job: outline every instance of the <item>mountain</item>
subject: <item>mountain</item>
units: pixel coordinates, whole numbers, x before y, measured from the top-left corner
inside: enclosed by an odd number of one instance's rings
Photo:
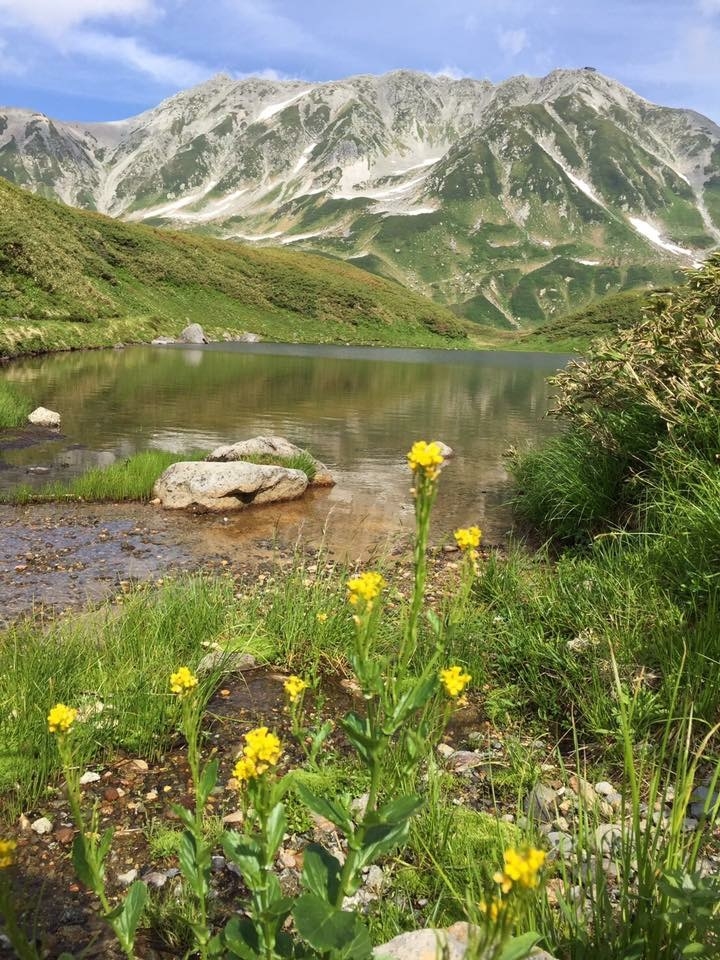
[[[433,297],[472,319],[505,327],[538,324],[612,292],[669,282],[720,242],[720,127],[694,111],[655,106],[613,80],[590,68],[556,71],[542,78],[515,77],[499,84],[403,71],[323,83],[216,77],[136,117],[120,122],[93,124],[62,123],[29,111],[0,108],[0,175],[45,195],[122,218],[187,229],[248,243],[301,246],[344,259]]]
[[[0,355],[86,346],[111,345],[119,341],[148,340],[160,334],[177,335],[189,321],[201,322],[207,334],[218,340],[250,331],[274,340],[297,342],[350,342],[447,347],[452,343],[463,345],[465,333],[451,311],[393,283],[335,259],[288,250],[263,249],[124,222],[41,198],[0,179]]]

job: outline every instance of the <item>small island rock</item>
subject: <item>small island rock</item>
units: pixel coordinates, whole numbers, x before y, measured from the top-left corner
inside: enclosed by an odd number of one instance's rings
[[[240,461],[249,456],[267,456],[292,457],[304,452],[303,450],[283,437],[273,436],[258,436],[253,438],[235,443],[221,446],[212,451],[205,460],[209,462],[231,462]],[[313,458],[316,472],[310,486],[333,486],[335,481],[329,469],[321,462]]]
[[[61,419],[60,414],[43,407],[38,407],[28,415],[28,420],[31,424],[44,427],[56,429],[60,429]]]
[[[296,499],[304,493],[308,484],[307,476],[303,471],[276,466],[256,465],[240,461],[229,463],[194,462],[178,462],[168,467],[155,484],[153,494],[165,508],[178,509],[196,506],[212,511],[225,511],[242,509],[249,505]]]

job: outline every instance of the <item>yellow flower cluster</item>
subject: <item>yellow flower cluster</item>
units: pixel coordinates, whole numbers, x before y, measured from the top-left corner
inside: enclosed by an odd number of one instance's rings
[[[67,733],[76,719],[78,711],[74,708],[59,703],[50,710],[47,718],[49,733]]]
[[[482,534],[480,529],[476,526],[472,526],[468,528],[460,528],[454,532],[454,537],[458,547],[463,551],[473,551],[477,549],[480,543]]]
[[[11,867],[13,863],[15,850],[17,845],[14,840],[0,840],[0,869],[5,869]]]
[[[304,690],[307,688],[308,684],[301,678],[295,675],[291,675],[284,683],[284,689],[291,703],[295,703]]]
[[[326,622],[328,619],[328,614],[325,612],[319,612],[316,614],[316,618],[317,622],[322,623]]]
[[[260,727],[251,731],[244,736],[245,744],[242,755],[238,758],[233,773],[236,778],[242,782],[259,777],[271,767],[277,764],[282,754],[281,744],[277,736],[269,732],[268,727]]]
[[[470,674],[463,672],[461,667],[455,665],[440,671],[440,679],[444,687],[447,694],[452,698],[458,697],[470,682],[472,678]]]
[[[352,578],[347,582],[348,596],[348,600],[351,605],[356,605],[362,600],[368,607],[378,597],[385,585],[385,581],[382,575],[376,572],[365,572]]]
[[[431,482],[438,478],[440,466],[445,462],[437,442],[428,443],[422,440],[414,443],[407,456],[408,464],[412,472],[424,474]]]
[[[493,922],[497,921],[500,916],[506,908],[507,904],[499,899],[494,899],[488,904],[484,901],[480,902],[478,906],[481,913],[489,918]]]
[[[538,887],[539,883],[539,873],[543,866],[546,858],[545,852],[535,848],[531,847],[524,851],[510,849],[504,852],[504,870],[496,873],[493,878],[496,883],[500,884],[503,894],[509,893],[514,884],[530,890]]]
[[[198,685],[198,678],[191,672],[187,666],[181,666],[177,671],[171,674],[170,679],[170,684],[171,692],[181,697],[186,695],[193,691]]]

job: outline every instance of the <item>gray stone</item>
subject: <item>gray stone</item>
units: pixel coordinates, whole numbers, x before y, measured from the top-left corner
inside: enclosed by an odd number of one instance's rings
[[[250,332],[244,332],[238,336],[238,342],[253,343],[261,342],[261,337],[257,334]]]
[[[600,782],[595,784],[595,789],[598,794],[607,798],[614,794],[616,792],[613,786],[609,782],[605,781]]]
[[[238,651],[220,649],[210,652],[203,657],[197,667],[197,672],[201,674],[219,671],[226,674],[240,672],[254,668],[257,664],[256,659],[249,653]]]
[[[532,819],[542,822],[552,822],[558,817],[557,801],[557,795],[555,790],[541,783],[537,783],[530,792],[525,802],[525,813]]]
[[[444,759],[448,760],[447,759],[453,755],[455,751],[454,751],[453,747],[448,744],[442,742],[438,744],[437,749],[438,754]]]
[[[560,855],[565,857],[572,853],[573,847],[573,842],[572,838],[568,833],[561,831],[551,831],[546,835],[553,848],[557,849]]]
[[[208,342],[208,341],[201,326],[195,322],[189,325],[180,333],[179,340],[184,343],[195,344],[203,344]]]
[[[434,443],[439,447],[441,456],[445,459],[449,459],[455,456],[454,450],[450,446],[439,440],[435,440]]]
[[[471,957],[475,960],[488,960],[496,955],[495,945],[480,954],[472,942],[473,927],[465,921],[456,923],[447,929],[426,929],[401,934],[385,944],[375,947],[373,954],[375,960],[443,960],[465,960]],[[535,948],[529,956],[534,960],[555,960],[552,956],[545,951]]]
[[[242,509],[251,504],[269,503],[294,499],[302,496],[308,485],[307,477],[303,471],[276,466],[257,465],[240,461],[236,462],[178,462],[170,466],[156,482],[153,493],[165,508],[176,509],[198,506],[211,511],[228,511]]]
[[[93,771],[86,771],[79,779],[79,783],[82,785],[86,785],[92,783],[98,782],[101,778],[99,774]]]
[[[168,878],[166,873],[158,871],[151,871],[143,876],[142,878],[145,883],[157,889],[162,888],[167,882]]]
[[[126,872],[117,876],[117,882],[124,886],[128,886],[134,882],[137,878],[138,874],[138,869],[132,868]]]
[[[447,762],[448,767],[454,772],[459,774],[466,773],[486,763],[486,759],[482,755],[472,751],[459,750],[452,753]]]
[[[61,424],[61,415],[55,412],[41,406],[32,411],[28,416],[28,422],[34,425],[54,429],[59,429]]]
[[[226,868],[226,860],[224,856],[218,855],[213,855],[211,858],[211,868],[213,872],[219,872]]]
[[[249,456],[268,456],[293,457],[306,451],[282,437],[274,436],[258,436],[244,441],[221,446],[212,451],[206,459],[209,462],[227,462],[240,461]],[[315,474],[311,486],[332,486],[335,482],[333,476],[324,464],[314,458]]]
[[[175,339],[168,337],[163,336],[155,338],[151,341],[151,345],[171,345],[176,343]]]
[[[622,828],[616,824],[600,824],[595,831],[595,840],[596,848],[604,854],[612,853],[620,847],[622,843]]]
[[[31,829],[36,833],[40,835],[51,833],[53,828],[52,823],[47,817],[40,817],[31,824]]]

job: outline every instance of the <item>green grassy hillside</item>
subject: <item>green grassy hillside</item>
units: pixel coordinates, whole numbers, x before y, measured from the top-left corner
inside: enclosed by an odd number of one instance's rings
[[[569,352],[584,350],[590,341],[598,337],[611,335],[619,329],[624,329],[638,324],[642,319],[644,310],[648,304],[649,291],[630,291],[608,296],[579,311],[563,316],[518,338],[515,345],[521,349]]]
[[[257,249],[227,242],[133,225],[40,199],[0,178],[0,355],[12,356],[39,351],[147,340],[159,335],[176,335],[189,322],[200,322],[213,340],[251,330],[267,339],[294,342],[340,342],[443,346],[465,340],[464,327],[449,311],[393,283],[339,261],[277,249]]]

